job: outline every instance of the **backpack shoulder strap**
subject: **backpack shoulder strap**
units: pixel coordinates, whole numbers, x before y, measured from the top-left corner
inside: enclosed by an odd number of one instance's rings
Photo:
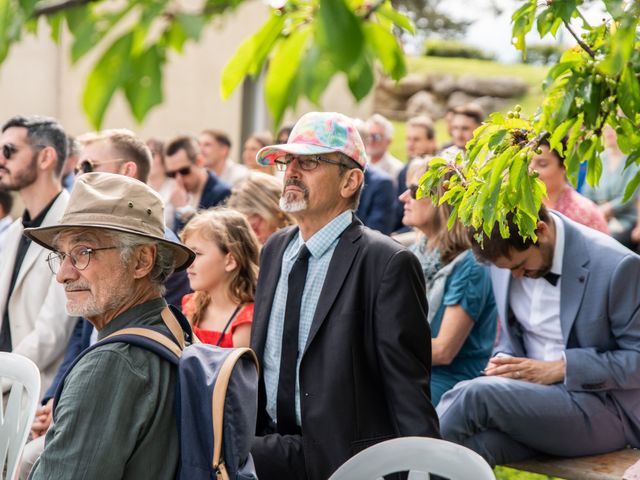
[[[133,343],[127,341],[127,336],[132,335],[146,338],[161,345],[172,353],[178,358],[180,358],[182,354],[182,349],[177,344],[161,333],[157,331],[142,327],[131,327],[122,329],[106,337],[102,341],[109,339],[116,339],[119,341],[123,341],[127,343]],[[126,337],[124,338],[117,338],[119,337]]]
[[[246,355],[255,363],[257,369],[259,369],[257,357],[253,349],[246,348],[235,348],[226,358],[221,368],[215,383],[212,398],[212,410],[214,441],[214,452],[212,461],[212,465],[215,471],[218,472],[218,478],[225,480],[229,479],[223,459],[221,459],[222,451],[222,443],[224,412],[225,399],[227,389],[232,372],[235,365],[240,358]]]

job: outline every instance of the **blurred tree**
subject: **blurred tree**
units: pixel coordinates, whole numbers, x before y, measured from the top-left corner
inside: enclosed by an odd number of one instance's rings
[[[559,61],[565,49],[561,46],[556,44],[536,44],[527,46],[526,56],[523,51],[523,62],[529,64],[548,65],[556,63]]]
[[[530,173],[528,166],[542,139],[549,138],[550,147],[563,153],[568,176],[575,183],[581,162],[587,162],[587,183],[596,185],[602,172],[600,154],[603,150],[602,131],[606,124],[615,129],[619,146],[627,156],[626,165],[640,164],[640,37],[639,31],[640,1],[602,0],[605,16],[600,23],[591,25],[581,13],[582,0],[526,0],[512,16],[514,46],[525,51],[525,36],[535,25],[541,37],[551,34],[555,36],[561,27],[575,38],[577,45],[563,53],[557,64],[553,65],[543,86],[545,97],[538,111],[526,119],[518,106],[506,116],[496,112],[475,132],[464,153],[453,159],[435,158],[422,180],[421,194],[430,194],[446,175],[446,193],[437,201],[450,203],[454,207],[450,223],[458,219],[464,224],[489,235],[497,221],[504,236],[509,235],[504,226],[507,213],[513,212],[522,238],[534,238],[538,214],[545,188],[535,172]],[[631,196],[640,183],[640,170],[625,188],[625,200]],[[581,21],[584,33],[578,36],[571,24],[572,18]],[[568,136],[567,149],[562,152],[561,138]]]
[[[456,20],[442,10],[442,2],[438,0],[392,0],[392,4],[396,9],[405,14],[413,21],[418,31],[425,33],[435,34],[440,37],[445,38],[458,38],[464,35],[465,32],[472,22],[467,20]]]
[[[45,17],[51,28],[52,39],[59,42],[61,30],[66,27],[73,38],[70,49],[73,64],[97,48],[101,53],[87,79],[83,95],[83,108],[93,126],[99,129],[114,94],[119,90],[123,92],[134,117],[141,122],[152,109],[163,101],[163,69],[170,49],[180,53],[188,41],[199,41],[204,28],[216,17],[235,8],[248,0],[203,0],[199,2],[180,2],[168,0],[69,0],[49,1],[27,0],[0,0],[0,64],[4,61],[11,48],[24,34],[37,32],[40,18]],[[407,72],[401,47],[393,32],[394,27],[413,32],[412,22],[393,8],[389,0],[283,0],[272,8],[268,19],[260,30],[244,42],[224,70],[221,87],[223,97],[228,97],[247,75],[258,76],[266,64],[266,99],[271,112],[278,124],[286,108],[294,107],[299,97],[304,95],[316,104],[332,78],[339,73],[345,73],[353,96],[359,100],[369,92],[374,83],[374,64],[378,63],[390,78],[399,79]]]

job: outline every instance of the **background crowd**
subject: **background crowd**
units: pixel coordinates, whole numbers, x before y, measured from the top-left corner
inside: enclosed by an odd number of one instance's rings
[[[165,301],[181,308],[201,341],[223,347],[253,346],[264,365],[264,419],[257,429],[264,441],[253,448],[257,466],[269,479],[290,472],[322,479],[353,453],[338,444],[299,463],[296,451],[311,455],[304,439],[313,437],[318,413],[305,405],[303,379],[309,372],[294,354],[292,402],[288,411],[274,399],[283,387],[286,330],[291,284],[287,287],[284,272],[294,271],[299,247],[311,256],[305,283],[323,286],[336,281],[332,255],[341,255],[340,236],[350,237],[357,219],[375,233],[365,253],[380,263],[410,251],[389,280],[398,284],[386,292],[387,297],[408,296],[408,303],[384,299],[394,322],[426,321],[424,329],[388,329],[386,341],[375,340],[376,349],[390,348],[376,369],[398,372],[391,355],[414,353],[431,366],[422,380],[430,380],[431,396],[420,400],[439,408],[442,435],[478,450],[493,464],[520,458],[545,449],[505,430],[526,447],[498,449],[500,453],[476,446],[484,440],[462,434],[461,427],[444,418],[460,418],[470,402],[483,402],[482,391],[469,400],[463,383],[493,374],[519,380],[530,372],[492,359],[494,348],[513,334],[502,323],[528,316],[517,305],[504,312],[504,292],[497,293],[495,272],[477,259],[477,246],[461,224],[446,228],[451,208],[417,196],[419,182],[433,156],[453,158],[463,150],[485,114],[473,103],[452,109],[447,116],[450,139],[438,139],[431,118],[419,115],[406,123],[406,164],[390,154],[394,126],[380,114],[356,121],[343,143],[308,149],[310,132],[321,139],[319,121],[275,132],[255,132],[244,143],[240,163],[230,158],[231,140],[225,132],[212,129],[168,139],[141,139],[128,130],[107,130],[70,137],[56,121],[37,117],[13,117],[2,128],[0,166],[0,351],[12,351],[30,357],[41,370],[43,396],[24,458],[24,479],[45,448],[45,435],[52,425],[52,402],[62,378],[79,354],[100,338],[99,328],[84,315],[68,315],[66,287],[57,281],[50,253],[22,233],[26,229],[54,227],[66,209],[82,207],[68,203],[76,181],[89,172],[118,174],[145,183],[159,195],[164,207],[164,240],[185,245],[196,255],[185,271],[175,271],[161,281]],[[640,241],[637,198],[622,203],[623,187],[633,169],[622,172],[625,162],[612,129],[606,129],[603,174],[599,187],[572,186],[567,179],[562,155],[543,144],[531,164],[548,190],[543,205],[564,216],[540,218],[552,233],[541,237],[557,247],[558,228],[568,243],[573,227],[557,227],[566,217],[611,237],[634,251]],[[359,275],[349,273],[340,293],[363,305],[354,311],[378,326],[379,304],[369,298],[369,274],[387,281],[390,274],[364,264]],[[300,350],[322,364],[305,346],[314,338],[313,321],[325,300],[325,288],[314,293],[305,288],[300,307]],[[341,187],[351,192],[344,201],[342,189],[335,205],[320,200],[309,184],[315,172],[339,165]],[[353,360],[354,396],[375,394],[377,378],[362,380],[358,359]],[[424,425],[415,427],[418,434],[439,436],[437,413],[425,405]],[[371,433],[401,434],[406,420],[389,416],[391,427],[381,419]],[[484,257],[484,261],[510,270],[517,279],[520,265],[499,263],[511,254]],[[535,305],[545,298],[537,283],[522,295]],[[339,350],[353,332],[346,326],[330,341]],[[93,255],[77,248],[66,253],[74,264]],[[13,221],[10,214],[17,195],[26,209]],[[325,394],[325,403],[313,407],[326,416],[335,399]],[[544,272],[525,267],[522,275],[538,281]],[[368,358],[371,353],[366,344],[350,353]],[[541,359],[570,356],[557,347],[551,356],[543,352]],[[521,352],[499,350],[521,358],[536,349],[530,346]],[[531,373],[531,382],[554,384],[565,380],[564,375],[546,383]],[[502,428],[475,418],[477,429]],[[302,443],[281,443],[283,435],[303,438]],[[574,347],[584,340],[565,333],[565,340]],[[33,478],[54,478],[42,472],[49,465],[44,462]],[[425,336],[408,342],[401,336],[413,332]],[[369,406],[372,418],[389,406]],[[272,332],[279,316],[284,320],[283,330]],[[320,191],[327,196],[334,191],[328,182]],[[626,320],[627,335],[639,328]],[[604,451],[628,440],[598,446]],[[511,412],[499,412],[502,417],[518,422]],[[527,243],[514,247],[519,252],[529,252]],[[627,389],[623,381],[605,388]],[[304,195],[305,207],[299,207],[296,195]],[[274,459],[280,453],[288,460],[281,465]],[[252,333],[254,316],[261,330]],[[325,466],[312,475],[315,463]],[[621,344],[615,331],[611,342]],[[635,359],[626,365],[635,372]],[[491,385],[493,396],[502,387]],[[419,377],[420,368],[407,373]]]

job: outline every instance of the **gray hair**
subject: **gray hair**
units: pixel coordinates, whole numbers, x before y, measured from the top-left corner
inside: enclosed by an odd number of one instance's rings
[[[340,160],[339,168],[341,178],[348,171],[352,169],[356,169],[363,170],[352,158],[342,152],[335,152],[338,156]],[[364,180],[358,190],[350,199],[351,203],[350,207],[355,211],[358,209],[359,204],[361,195],[364,185]]]
[[[175,256],[173,250],[168,246],[163,243],[142,237],[134,234],[120,232],[116,232],[111,234],[114,241],[118,243],[121,249],[120,257],[123,264],[126,265],[130,261],[136,247],[147,245],[156,245],[156,256],[153,268],[149,276],[151,282],[156,288],[160,295],[164,295],[165,291],[164,284],[168,278],[174,271]]]
[[[384,129],[384,134],[386,139],[390,139],[393,138],[394,129],[392,124],[387,118],[380,114],[375,113],[366,121],[367,129],[369,131],[370,126],[374,124],[381,125]]]

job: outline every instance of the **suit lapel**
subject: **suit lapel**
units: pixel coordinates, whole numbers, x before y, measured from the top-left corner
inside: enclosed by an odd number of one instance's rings
[[[570,223],[560,219],[563,223],[565,232],[565,248],[563,260],[562,272],[560,304],[560,318],[564,344],[568,347],[568,341],[571,330],[582,302],[590,270],[586,268],[589,262],[589,253],[586,247],[584,239],[576,233],[575,229]],[[567,248],[570,244],[572,250],[569,252]]]
[[[359,220],[354,220],[342,235],[338,243],[331,259],[327,273],[318,302],[305,347],[305,353],[326,318],[338,295],[345,281],[360,247],[357,241],[360,237],[362,224]]]
[[[299,228],[291,228],[268,253],[269,257],[262,260],[259,281],[260,288],[258,289],[255,301],[254,320],[252,324],[252,347],[261,361],[263,355],[269,320],[273,302],[281,271],[284,252],[291,241],[298,232]]]
[[[14,287],[14,291],[18,290],[18,289],[27,273],[39,257],[44,261],[45,255],[43,255],[45,249],[39,245],[38,245],[31,241],[22,264]],[[46,215],[40,227],[46,227],[58,224],[63,214],[68,202],[68,194],[66,190],[62,190]]]

